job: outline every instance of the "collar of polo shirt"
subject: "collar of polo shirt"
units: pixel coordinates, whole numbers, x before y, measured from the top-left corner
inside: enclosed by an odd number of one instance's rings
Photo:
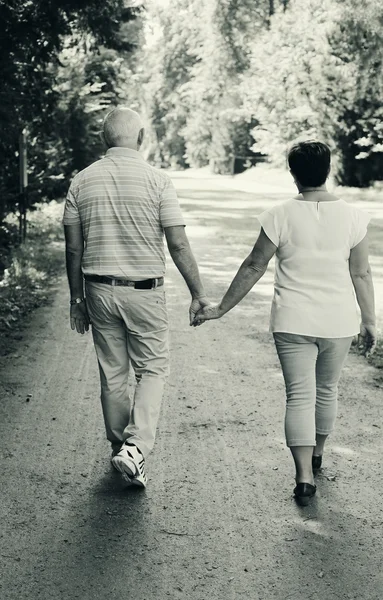
[[[142,155],[140,152],[133,149],[128,148],[124,147],[112,147],[112,148],[107,149],[106,156],[120,156],[134,158],[138,158],[144,160]]]

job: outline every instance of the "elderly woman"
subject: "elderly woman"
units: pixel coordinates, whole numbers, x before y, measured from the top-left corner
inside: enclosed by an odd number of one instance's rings
[[[327,145],[316,141],[306,141],[293,145],[288,154],[288,164],[299,193],[293,198],[269,209],[257,217],[261,225],[261,231],[252,251],[241,266],[221,302],[217,305],[206,307],[197,314],[193,324],[198,325],[207,320],[220,318],[240,302],[265,272],[272,255],[276,256],[275,279],[270,324],[283,373],[287,397],[285,421],[286,441],[294,459],[296,471],[296,486],[293,493],[300,505],[307,505],[316,491],[314,476],[321,466],[325,440],[333,430],[337,411],[337,388],[340,374],[354,336],[359,332],[359,343],[365,354],[373,352],[376,342],[373,283],[369,264],[367,230],[369,215],[329,193],[325,187],[330,168],[330,151]],[[355,297],[360,308],[361,318],[360,326]]]

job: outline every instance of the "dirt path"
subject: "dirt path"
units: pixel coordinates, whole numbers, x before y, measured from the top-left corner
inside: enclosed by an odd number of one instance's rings
[[[126,491],[117,474],[111,470],[100,410],[97,368],[90,335],[80,337],[68,329],[66,281],[62,280],[53,306],[36,312],[15,354],[0,359],[1,508],[1,600],[103,600],[107,597],[155,600],[186,598],[190,600],[307,600],[381,600],[383,594],[382,561],[382,535],[383,513],[381,495],[382,418],[381,391],[373,385],[373,370],[360,358],[351,355],[343,374],[337,430],[327,451],[324,473],[320,476],[318,496],[309,509],[298,508],[292,500],[293,469],[283,436],[283,384],[273,344],[267,332],[272,275],[271,270],[236,310],[219,322],[212,322],[195,330],[187,325],[188,294],[174,266],[169,263],[166,289],[171,320],[172,370],[164,402],[156,446],[148,461],[150,483],[146,491]],[[207,182],[177,179],[188,225],[188,232],[210,295],[218,300],[252,243],[256,226],[254,215],[266,202],[264,193],[258,197],[242,193],[232,203],[230,194]]]

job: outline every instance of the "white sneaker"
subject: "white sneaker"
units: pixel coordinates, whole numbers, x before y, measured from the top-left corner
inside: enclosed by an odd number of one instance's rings
[[[124,443],[117,455],[112,458],[112,463],[115,468],[122,473],[123,478],[129,483],[146,488],[147,480],[145,472],[145,460],[143,456],[136,446]]]
[[[120,472],[120,470],[114,463],[114,459],[120,451],[120,449],[114,449],[112,452],[112,454],[110,460],[112,466],[116,471]],[[129,475],[125,474],[124,473],[124,478],[126,482],[130,485],[132,484],[132,479],[127,476]]]

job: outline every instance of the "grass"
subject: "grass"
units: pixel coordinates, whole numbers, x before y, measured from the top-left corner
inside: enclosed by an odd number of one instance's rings
[[[0,354],[6,354],[11,351],[14,340],[21,339],[19,332],[25,322],[26,316],[33,310],[49,302],[53,294],[55,285],[59,276],[64,272],[65,261],[63,247],[63,229],[61,224],[62,210],[62,204],[54,201],[46,204],[42,204],[28,214],[27,237],[25,244],[11,248],[3,259],[6,267],[0,282]],[[15,215],[9,215],[3,225],[12,232],[17,226],[17,219]]]
[[[380,339],[378,339],[377,346],[375,351],[372,355],[365,359],[368,363],[370,365],[376,369],[376,371],[372,378],[374,383],[377,387],[383,387],[383,341]],[[355,355],[360,355],[355,338],[352,344],[350,352]]]
[[[371,357],[367,359],[370,364],[380,371],[376,374],[373,379],[377,386],[383,387],[383,342],[380,338],[378,341],[376,349],[374,353]]]

